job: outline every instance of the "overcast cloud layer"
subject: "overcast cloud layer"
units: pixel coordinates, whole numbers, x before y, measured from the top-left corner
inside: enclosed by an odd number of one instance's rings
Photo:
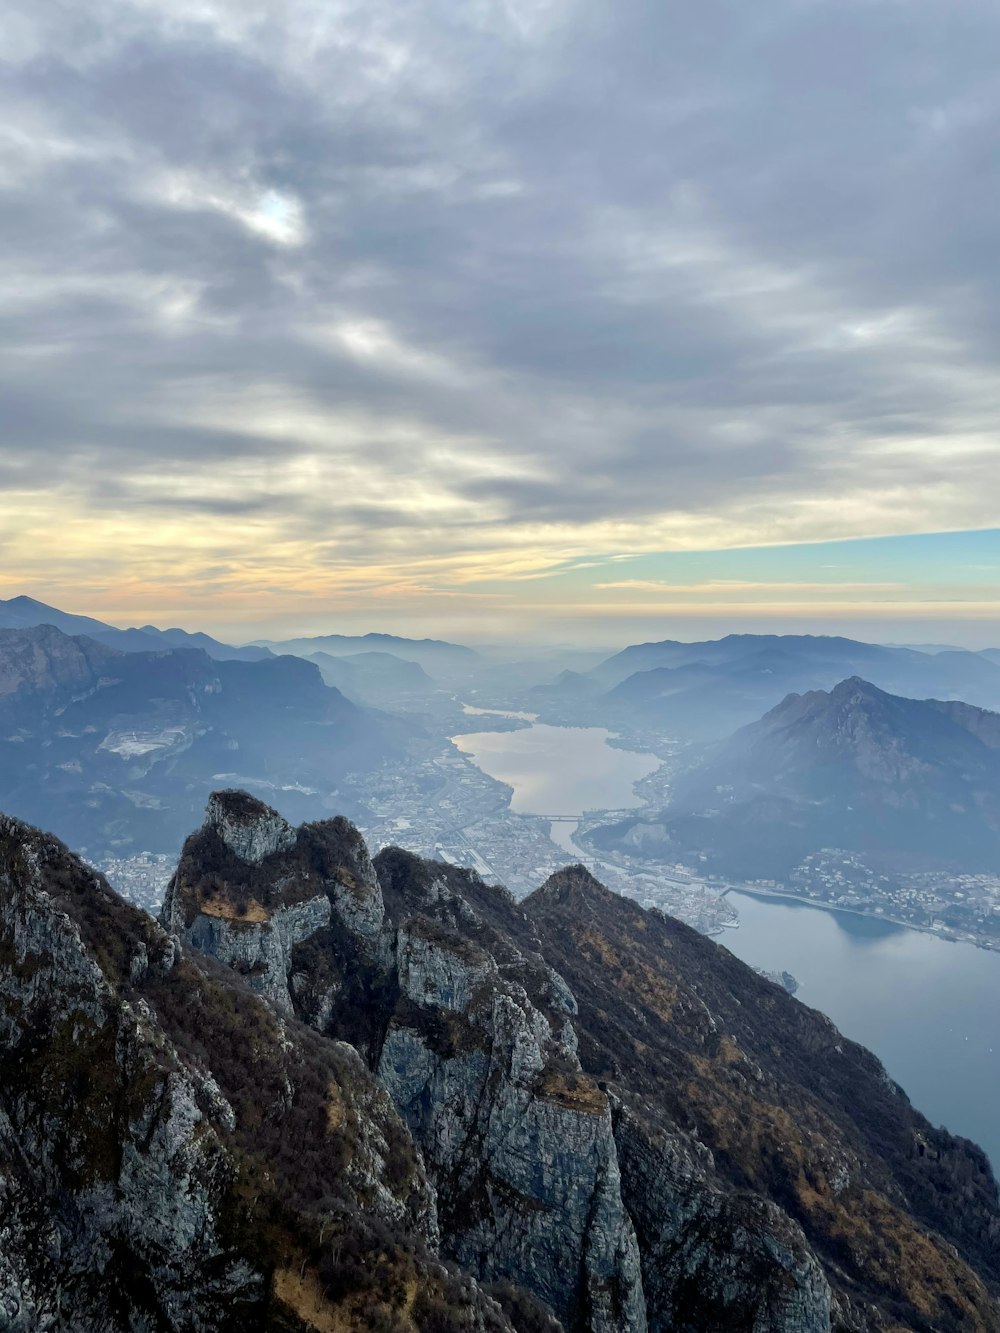
[[[0,338],[0,557],[7,590],[76,589],[75,604],[193,608],[213,598],[245,621],[268,615],[290,589],[302,607],[492,598],[516,605],[518,581],[587,556],[997,526],[1000,312],[1000,11],[991,0],[630,0],[608,4],[553,0],[89,0],[7,0],[0,108]]]

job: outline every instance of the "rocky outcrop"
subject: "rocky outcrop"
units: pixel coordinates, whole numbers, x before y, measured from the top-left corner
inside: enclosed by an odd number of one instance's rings
[[[288,983],[293,947],[329,923],[331,913],[330,902],[324,895],[276,910],[263,921],[249,920],[204,912],[199,914],[184,935],[190,944],[238,971],[251,987],[285,1012],[293,1012]]]
[[[641,1239],[651,1333],[662,1333],[681,1324],[701,1328],[736,1326],[758,1333],[826,1333],[831,1327],[832,1293],[820,1263],[811,1251],[800,1228],[771,1201],[750,1194],[726,1192],[712,1181],[712,1156],[686,1141],[683,1135],[658,1128],[618,1104],[615,1131],[622,1171],[622,1189]]]
[[[144,1001],[120,995],[113,963],[105,969],[87,945],[77,921],[47,891],[53,849],[9,821],[0,821],[0,1048],[4,1054],[0,1102],[0,1194],[3,1198],[4,1272],[0,1308],[17,1328],[104,1329],[109,1291],[116,1302],[130,1300],[131,1282],[154,1289],[165,1328],[208,1328],[218,1301],[260,1297],[262,1276],[227,1247],[216,1224],[216,1210],[228,1171],[219,1134],[233,1114],[205,1075],[179,1064]],[[129,947],[167,966],[172,955],[169,940],[149,921],[137,920]],[[122,1270],[121,1252],[130,1255],[131,1276]],[[210,1291],[203,1280],[208,1268],[215,1270]]]
[[[247,843],[228,832],[245,821],[264,831],[279,828],[275,814],[236,793],[218,793],[202,831],[188,841],[166,900],[163,920],[190,945],[237,969],[282,1011],[296,1013],[330,1036],[347,1038],[365,1052],[419,1145],[437,1194],[443,1246],[451,1257],[483,1281],[509,1280],[524,1285],[573,1327],[600,1333],[640,1333],[646,1326],[639,1258],[631,1223],[621,1203],[618,1164],[607,1098],[579,1072],[569,988],[539,960],[532,963],[494,931],[442,877],[425,878],[415,859],[393,881],[392,911],[386,907],[378,874],[357,831],[343,820],[305,827],[259,856],[242,855]]]
[[[638,1249],[631,1221],[623,1205],[610,1109],[606,1097],[580,1073],[578,1061],[519,985],[500,978],[496,964],[478,948],[456,941],[426,939],[431,930],[411,920],[399,929],[401,999],[382,1048],[377,1072],[420,1144],[438,1190],[443,1227],[451,1252],[464,1267],[485,1278],[514,1277],[549,1304],[569,1327],[590,1330],[645,1330],[646,1318]]]
[[[241,791],[213,792],[202,829],[189,840],[168,890],[161,918],[165,926],[186,942],[241,973],[249,985],[286,1013],[294,1010],[289,985],[294,947],[329,925],[333,911],[355,936],[370,941],[378,937],[384,915],[381,894],[364,842],[347,821],[337,820],[296,830],[266,804]]]
[[[243,866],[237,872],[268,910],[321,884],[330,906],[329,922],[291,948],[286,1003],[320,1032],[355,1044],[390,1095],[419,1147],[435,1192],[442,1248],[481,1281],[512,1280],[524,1285],[572,1330],[748,1329],[761,1333],[859,1333],[893,1326],[1000,1329],[1000,1315],[982,1276],[998,1277],[996,1187],[981,1156],[950,1140],[940,1149],[955,1165],[914,1168],[887,1151],[889,1142],[931,1133],[872,1058],[843,1040],[830,1025],[704,939],[608,893],[580,868],[556,877],[523,905],[467,873],[389,848],[370,863],[356,832],[342,822],[302,828],[295,848],[262,862],[273,896]],[[211,846],[203,836],[185,849],[182,898],[192,911]],[[942,1193],[956,1171],[976,1219],[941,1209]],[[836,1059],[843,1088],[835,1095],[827,1079],[804,1073],[816,1060]],[[236,892],[216,868],[216,893]],[[782,1059],[774,1059],[775,1022],[782,1033]],[[866,1239],[848,1242],[853,1215]]]
[[[179,953],[176,942],[49,837],[0,817],[0,1328],[9,1333],[214,1333],[397,1329],[454,1326],[480,1333],[513,1333],[503,1309],[466,1277],[449,1272],[436,1258],[436,1200],[419,1156],[389,1097],[352,1048],[282,1019],[228,970],[211,971]]]
[[[294,847],[297,835],[295,829],[275,811],[259,800],[242,791],[213,792],[209,800],[206,815],[205,826],[215,831],[227,847],[241,860],[256,864],[277,853]]]
[[[696,931],[616,897],[579,866],[558,873],[523,903],[527,934],[567,979],[577,997],[582,1068],[613,1090],[624,1202],[636,1225],[650,1310],[656,1310],[655,1327],[818,1330],[1000,1328],[1000,1311],[994,1295],[1000,1257],[1000,1215],[996,1182],[981,1150],[927,1124],[871,1054],[846,1039],[830,1023]]]
[[[830,1023],[699,935],[610,894],[580,867],[558,874],[522,905],[468,873],[389,848],[372,862],[357,831],[341,819],[289,829],[267,808],[221,792],[206,823],[186,844],[159,928],[52,840],[11,821],[0,821],[0,1328],[68,1333],[204,1333],[459,1329],[475,1333],[719,1332],[864,1333],[903,1328],[919,1333],[1000,1333],[1000,1209],[995,1182],[980,1151],[926,1124],[869,1054],[841,1037]]]

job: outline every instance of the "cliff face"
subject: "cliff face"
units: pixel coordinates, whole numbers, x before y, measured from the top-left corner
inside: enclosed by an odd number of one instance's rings
[[[736,1280],[751,1278],[757,1302],[752,1326],[769,1327],[766,1311],[785,1306],[790,1327],[819,1328],[821,1302],[830,1300],[834,1328],[995,1329],[1000,1319],[993,1295],[1000,1266],[1000,1217],[996,1183],[982,1150],[931,1126],[909,1103],[872,1054],[842,1037],[830,1022],[687,926],[612,895],[578,867],[555,876],[523,904],[530,930],[573,988],[580,1007],[581,1059],[585,1071],[616,1089],[623,1105],[618,1136],[628,1203],[643,1247],[651,1240],[644,1272],[649,1289],[671,1289],[680,1311],[711,1304],[721,1274],[716,1251],[707,1265],[681,1210],[670,1208],[657,1238],[645,1216],[649,1190],[650,1171],[686,1182],[680,1194],[706,1215],[721,1207],[715,1235],[722,1255],[741,1256]],[[705,1186],[724,1195],[706,1207]],[[833,1291],[819,1298],[824,1275]],[[760,1267],[762,1252],[778,1261]],[[806,1316],[809,1292],[817,1296]]]
[[[603,1333],[647,1328],[635,1231],[621,1200],[620,1175],[608,1098],[580,1072],[572,1020],[575,1004],[564,982],[492,929],[437,871],[401,854],[374,867],[356,830],[341,819],[300,828],[293,844],[267,807],[235,792],[214,798],[204,829],[188,841],[165,904],[163,919],[192,945],[238,967],[279,1009],[296,1012],[327,1035],[352,1041],[368,1058],[419,1145],[436,1190],[443,1244],[451,1257],[484,1281],[517,1280],[573,1327]],[[246,849],[270,841],[271,854],[248,859]]]
[[[55,841],[6,817],[0,819],[0,1328],[13,1333],[104,1333],[281,1331],[446,1328],[511,1333],[512,1326],[497,1303],[437,1259],[436,1199],[415,1146],[386,1094],[353,1049],[281,1017],[229,971],[181,954],[172,936],[127,904]]]
[[[43,696],[39,706],[44,707],[44,696],[59,689],[86,691],[95,689],[102,678],[112,676],[119,653],[87,637],[70,638],[51,626],[44,625],[33,629],[17,630],[0,630],[0,702],[18,694],[36,693]]]
[[[351,1042],[391,1097],[421,1154],[433,1194],[442,1250],[483,1282],[513,1281],[547,1304],[569,1330],[746,1329],[766,1333],[824,1333],[830,1329],[1000,1330],[994,1291],[1000,1272],[1000,1214],[995,1183],[981,1151],[932,1127],[914,1111],[874,1058],[709,940],[611,895],[581,870],[558,875],[523,905],[471,875],[390,849],[371,862],[357,831],[341,819],[290,830],[268,808],[237,794],[221,794],[201,831],[189,839],[164,909],[166,922],[188,945],[235,965],[279,1010],[297,1015],[329,1040]]]
[[[245,793],[218,793],[184,851],[159,925],[128,905],[52,838],[0,816],[0,1329],[24,1333],[207,1333],[384,1330],[388,1333],[610,1333],[614,1330],[775,1333],[1000,1331],[998,1190],[982,1153],[926,1123],[867,1052],[844,1040],[828,1022],[691,930],[611,895],[581,869],[559,873],[522,905],[471,875],[390,849],[372,861],[357,830],[341,818],[296,829]]]

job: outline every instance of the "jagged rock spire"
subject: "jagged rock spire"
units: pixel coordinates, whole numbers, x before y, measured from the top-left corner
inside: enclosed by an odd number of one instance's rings
[[[229,789],[215,792],[210,796],[206,812],[205,827],[214,829],[234,854],[250,863],[259,864],[269,856],[295,846],[298,832],[279,813],[262,801],[242,790]]]

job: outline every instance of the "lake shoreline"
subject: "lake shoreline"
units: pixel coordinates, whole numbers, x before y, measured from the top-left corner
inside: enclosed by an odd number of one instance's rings
[[[1000,1131],[994,1109],[1000,1102],[1000,1046],[992,1017],[1000,997],[1000,950],[982,947],[964,952],[941,945],[968,942],[896,918],[724,879],[702,891],[740,916],[737,929],[711,930],[717,942],[750,966],[776,976],[789,971],[801,984],[797,999],[827,1014],[845,1036],[872,1050],[928,1117],[975,1141],[1000,1165]],[[601,861],[604,856],[589,849],[584,828],[604,808],[644,809],[638,753],[616,744],[607,729],[562,727],[537,723],[508,733],[471,733],[456,747],[482,771],[512,789],[511,813],[549,822],[548,839],[568,858]],[[606,868],[629,879],[629,897],[644,900],[644,880],[659,891],[665,887],[654,866],[618,865],[611,861]],[[644,755],[650,774],[657,768],[655,754]],[[704,921],[688,921],[707,935],[708,913]],[[667,903],[653,903],[669,913]]]
[[[733,884],[726,887],[719,896],[726,896],[731,893],[742,894],[773,902],[791,901],[832,914],[843,914],[878,922],[884,922],[955,945],[968,945],[991,953],[1000,951],[1000,945],[972,938],[959,937],[904,919],[851,907],[832,904],[805,896],[785,891]]]

